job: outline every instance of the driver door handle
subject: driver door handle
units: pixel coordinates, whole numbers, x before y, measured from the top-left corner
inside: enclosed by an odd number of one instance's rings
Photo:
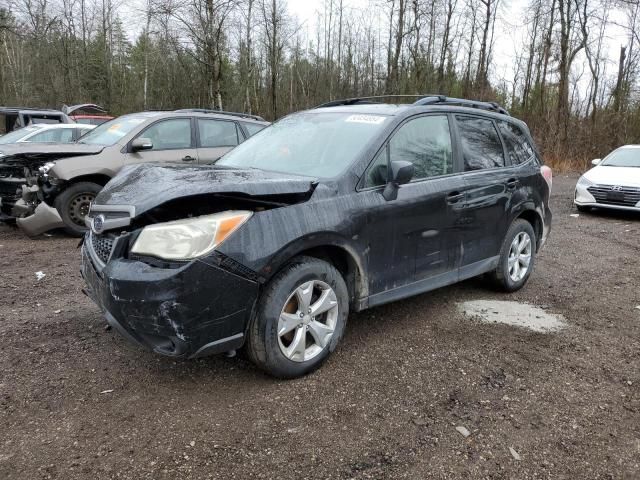
[[[457,191],[453,191],[455,192],[450,192],[447,196],[447,203],[450,204],[454,204],[456,203],[464,197],[464,193],[461,193]]]
[[[196,160],[195,158],[189,155],[187,155],[182,158],[182,161],[187,162],[191,162]]]

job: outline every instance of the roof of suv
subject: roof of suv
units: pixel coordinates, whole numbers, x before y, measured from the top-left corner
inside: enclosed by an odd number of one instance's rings
[[[320,105],[315,109],[322,109],[331,108],[333,112],[335,108],[349,108],[345,111],[354,111],[354,109],[349,107],[356,107],[362,109],[362,113],[374,113],[392,115],[396,115],[418,106],[427,107],[451,107],[460,108],[465,110],[470,109],[480,110],[500,114],[506,116],[510,116],[508,111],[501,106],[494,102],[489,102],[449,97],[444,95],[430,94],[423,95],[388,95],[354,98],[331,101]],[[411,103],[381,103],[378,101],[384,98],[418,99]]]
[[[397,116],[428,111],[453,112],[471,114],[479,114],[510,122],[527,129],[526,123],[516,117],[512,117],[506,109],[494,102],[487,102],[449,97],[442,95],[393,95],[387,96],[365,97],[331,101],[320,105],[309,111],[318,112],[336,112],[369,115],[378,115]],[[387,103],[377,102],[381,98],[404,99],[418,99],[412,103]]]
[[[164,111],[160,110],[156,111],[147,111],[125,114],[120,117],[140,117],[153,118],[161,115],[165,117],[182,117],[186,114],[197,117],[207,118],[228,119],[236,119],[243,122],[253,123],[265,125],[270,124],[261,117],[240,113],[208,110],[200,109],[179,109],[181,110],[169,111]]]

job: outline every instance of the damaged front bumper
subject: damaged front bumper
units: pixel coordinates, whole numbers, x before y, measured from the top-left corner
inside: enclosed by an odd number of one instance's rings
[[[43,202],[40,202],[31,215],[21,218],[17,218],[16,222],[19,228],[27,235],[31,237],[34,237],[53,229],[63,227],[64,223],[61,218],[57,210]]]
[[[175,268],[159,268],[140,261],[123,258],[113,258],[102,267],[90,250],[90,234],[86,235],[82,251],[82,274],[88,286],[86,293],[102,310],[108,323],[132,342],[167,356],[192,358],[233,350],[242,346],[246,327],[258,294],[258,284],[204,260],[195,260]]]

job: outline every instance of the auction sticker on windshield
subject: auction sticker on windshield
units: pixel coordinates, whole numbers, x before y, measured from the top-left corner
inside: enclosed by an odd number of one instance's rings
[[[350,123],[358,123],[373,124],[378,125],[384,122],[386,117],[382,116],[364,115],[351,115],[344,121]]]

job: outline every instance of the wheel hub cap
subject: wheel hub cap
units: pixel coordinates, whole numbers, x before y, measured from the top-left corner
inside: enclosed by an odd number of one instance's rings
[[[531,238],[527,232],[521,232],[516,235],[511,244],[509,253],[508,262],[509,275],[512,280],[516,282],[520,281],[525,277],[529,270],[531,259]]]
[[[69,203],[69,207],[68,211],[70,219],[77,225],[84,226],[84,217],[88,214],[91,203],[95,198],[95,195],[92,193],[81,193],[74,197]]]
[[[307,361],[319,355],[329,344],[335,330],[338,316],[338,303],[336,294],[330,286],[324,282],[317,280],[313,280],[298,286],[290,295],[281,312],[278,322],[278,342],[282,353],[290,360],[297,362]]]

